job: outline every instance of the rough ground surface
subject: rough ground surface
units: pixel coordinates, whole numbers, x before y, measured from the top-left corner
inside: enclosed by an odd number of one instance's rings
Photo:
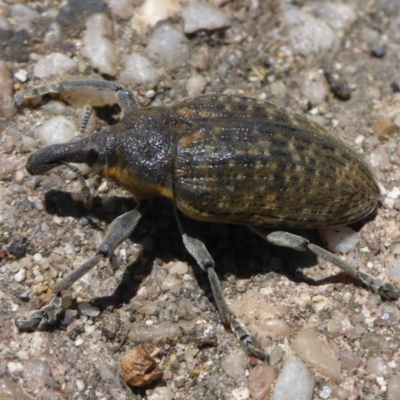
[[[211,297],[206,278],[184,250],[168,202],[157,202],[139,225],[131,240],[117,249],[114,269],[107,263],[101,264],[66,292],[80,305],[81,313],[68,312],[65,327],[48,332],[18,333],[14,319],[42,305],[50,298],[46,291],[53,282],[92,255],[109,221],[135,205],[126,192],[110,183],[96,194],[93,208],[87,212],[78,199],[79,186],[71,171],[59,167],[43,176],[31,177],[24,168],[28,155],[43,146],[36,133],[39,126],[59,113],[76,122],[78,109],[46,99],[36,107],[27,107],[17,114],[9,104],[2,104],[0,114],[0,397],[8,399],[223,399],[270,398],[286,361],[293,355],[292,365],[306,365],[304,399],[398,399],[400,366],[399,302],[386,302],[330,265],[322,269],[313,257],[269,246],[243,227],[195,224],[214,257],[227,300],[256,311],[246,322],[262,334],[260,340],[271,356],[270,367],[244,355],[233,335],[222,326]],[[326,127],[332,127],[348,144],[366,157],[387,192],[377,213],[360,229],[360,243],[347,257],[382,279],[399,270],[400,240],[399,222],[400,152],[398,145],[400,130],[400,3],[396,0],[354,0],[342,3],[260,0],[210,1],[226,14],[215,13],[209,26],[207,14],[188,8],[188,2],[165,1],[164,21],[155,26],[155,17],[138,11],[143,1],[120,1],[125,8],[119,12],[114,1],[26,1],[26,8],[17,8],[18,1],[0,2],[0,58],[7,63],[0,68],[3,102],[11,88],[17,91],[72,76],[91,77],[129,81],[124,60],[134,52],[149,59],[135,82],[137,96],[141,106],[171,104],[193,94],[232,92],[267,99],[313,118]],[[156,359],[164,376],[143,388],[130,388],[124,383],[120,360],[132,348],[142,342],[158,346]],[[180,46],[172,45],[172,57],[161,62],[151,58],[161,39],[153,33],[163,25],[163,34],[173,28],[184,38]],[[329,85],[321,70],[323,66],[349,84],[351,98],[345,101]],[[57,52],[69,57],[64,67],[51,72],[37,63],[49,54]],[[101,22],[92,21],[107,53],[94,45],[85,24],[96,13],[103,13]],[[98,113],[98,127],[119,111],[110,107]],[[305,348],[315,342],[316,353],[307,358]],[[196,25],[190,18],[193,13],[206,20]],[[305,232],[312,239],[318,241],[317,233]],[[95,187],[95,178],[87,177],[89,184]]]

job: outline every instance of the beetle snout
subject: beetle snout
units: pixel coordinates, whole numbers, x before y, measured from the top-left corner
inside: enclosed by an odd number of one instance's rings
[[[40,150],[30,156],[27,161],[26,168],[29,173],[35,175],[44,173],[58,166],[68,162],[77,163],[86,163],[91,167],[99,161],[101,152],[97,149],[100,147],[89,139],[87,139],[61,144],[54,144]]]
[[[42,174],[60,165],[63,160],[59,153],[58,148],[62,145],[52,145],[36,152],[31,155],[28,159],[26,166],[28,172],[33,175]]]

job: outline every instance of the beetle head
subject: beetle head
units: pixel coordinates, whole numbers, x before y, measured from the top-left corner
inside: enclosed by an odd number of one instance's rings
[[[106,136],[98,133],[86,138],[62,144],[56,144],[48,146],[31,155],[28,159],[26,169],[30,174],[35,175],[44,173],[55,167],[67,162],[85,163],[91,167],[95,173],[101,174],[106,162],[106,156],[105,152],[106,146]]]

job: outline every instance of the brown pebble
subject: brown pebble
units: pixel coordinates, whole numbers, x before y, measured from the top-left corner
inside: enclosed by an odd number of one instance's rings
[[[146,386],[152,382],[161,379],[164,373],[158,368],[156,361],[153,357],[160,351],[156,346],[150,345],[139,345],[125,354],[121,361],[121,365],[123,372],[123,376],[124,380],[128,385],[138,387]]]
[[[387,118],[381,118],[377,120],[376,120],[373,127],[373,132],[374,130],[375,135],[380,136],[388,135],[394,133],[396,129],[396,127],[394,123],[391,119]]]
[[[166,369],[163,374],[163,379],[167,381],[171,381],[173,379],[174,375],[173,371],[170,369]]]
[[[262,400],[267,399],[267,396],[270,391],[272,385],[276,378],[274,369],[268,365],[258,365],[253,369],[252,369],[249,375],[248,387],[251,394],[254,399],[258,400]]]
[[[247,288],[247,281],[243,279],[238,279],[236,283],[236,288],[237,292],[242,293],[246,292]]]
[[[0,101],[0,107],[1,113],[5,117],[9,119],[13,118],[17,112],[16,108],[13,101],[13,81],[10,70],[6,61],[0,59],[0,88],[1,92]]]

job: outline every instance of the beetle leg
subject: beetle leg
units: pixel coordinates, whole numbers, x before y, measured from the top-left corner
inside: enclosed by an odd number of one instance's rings
[[[400,288],[392,284],[379,281],[375,278],[364,271],[360,270],[334,254],[316,245],[311,243],[306,239],[300,236],[292,234],[287,232],[277,231],[270,233],[266,232],[263,228],[252,226],[248,226],[251,230],[264,239],[275,245],[286,247],[296,250],[303,251],[309,250],[315,254],[334,264],[352,277],[360,280],[366,285],[383,297],[390,299],[398,299],[400,296]]]
[[[90,103],[85,103],[84,107],[83,108],[83,115],[81,125],[79,129],[78,133],[71,141],[71,142],[81,140],[85,135],[88,123],[93,111],[93,108]]]
[[[224,297],[220,281],[214,269],[214,261],[203,242],[193,236],[185,219],[175,207],[174,211],[186,250],[191,254],[201,268],[207,273],[215,301],[222,321],[225,325],[230,327],[235,334],[242,346],[248,351],[261,360],[267,359],[267,355],[262,350],[257,347],[256,339],[247,331],[239,320],[234,316],[227,303]]]
[[[77,166],[70,164],[66,162],[62,162],[63,166],[64,165],[77,175],[76,176],[81,186],[81,194],[83,202],[85,208],[90,209],[91,207],[93,198],[92,198],[90,190],[86,183],[81,171]]]
[[[139,204],[137,208],[118,217],[111,223],[103,240],[97,249],[94,257],[86,261],[79,267],[70,273],[54,286],[53,293],[57,294],[70,286],[93,268],[103,259],[111,257],[118,246],[132,234],[138,222],[144,213],[146,205]],[[18,319],[14,322],[19,330],[36,329],[45,329],[47,326],[55,323],[61,312],[65,310],[59,297],[55,297],[50,303],[41,309],[32,312],[27,320],[22,320]]]
[[[14,98],[14,102],[17,107],[21,107],[24,101],[47,94],[62,94],[75,89],[92,89],[100,91],[114,91],[116,94],[118,105],[122,108],[123,113],[128,110],[132,110],[138,108],[138,105],[133,93],[130,89],[126,88],[122,85],[114,82],[98,80],[72,80],[70,81],[66,81],[59,84],[55,83],[50,84],[36,88],[29,89],[17,94]]]

